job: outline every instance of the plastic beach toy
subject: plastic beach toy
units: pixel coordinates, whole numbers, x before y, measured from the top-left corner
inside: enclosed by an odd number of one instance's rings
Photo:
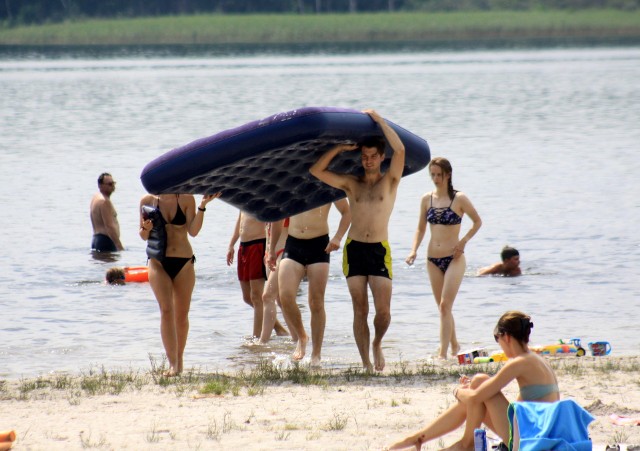
[[[609,355],[612,349],[610,343],[605,341],[601,341],[597,342],[589,342],[588,347],[593,357],[594,356],[602,356]]]

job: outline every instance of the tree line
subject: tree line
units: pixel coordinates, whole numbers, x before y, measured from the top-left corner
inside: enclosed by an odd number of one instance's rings
[[[11,26],[52,23],[90,18],[123,18],[194,14],[251,14],[255,13],[302,14],[412,11],[454,11],[565,9],[608,8],[614,9],[633,10],[640,8],[640,0],[151,0],[0,0],[0,26]]]

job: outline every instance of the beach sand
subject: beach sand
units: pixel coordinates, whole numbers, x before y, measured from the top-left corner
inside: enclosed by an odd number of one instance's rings
[[[185,450],[379,450],[433,419],[453,402],[452,390],[456,385],[457,371],[474,372],[474,366],[452,365],[435,375],[417,371],[430,365],[389,363],[382,376],[366,377],[356,370],[324,372],[318,383],[295,383],[284,380],[251,384],[247,373],[240,374],[235,385],[227,386],[221,395],[203,393],[206,382],[191,372],[167,382],[148,372],[90,370],[74,375],[44,375],[39,378],[0,381],[0,430],[15,429],[17,436],[13,450],[74,450],[78,449]],[[597,418],[588,428],[596,450],[604,450],[606,445],[617,442],[640,445],[640,427],[614,425],[608,417],[611,413],[640,419],[640,357],[566,357],[554,361],[563,398],[573,398]],[[455,442],[461,434],[461,429],[426,445],[422,449],[437,449]],[[513,382],[504,391],[511,400],[515,398],[517,387]],[[300,376],[309,378],[311,373],[302,371]]]

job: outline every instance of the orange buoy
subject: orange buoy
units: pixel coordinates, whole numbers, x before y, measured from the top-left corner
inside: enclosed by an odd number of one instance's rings
[[[148,267],[146,266],[131,266],[124,268],[125,276],[125,283],[134,282],[149,282]]]

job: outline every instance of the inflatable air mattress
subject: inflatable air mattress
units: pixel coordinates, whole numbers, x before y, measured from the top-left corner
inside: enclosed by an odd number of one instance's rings
[[[383,136],[382,131],[368,115],[356,110],[325,107],[307,107],[281,113],[206,137],[172,150],[148,163],[142,171],[141,180],[146,190],[153,194],[171,193],[180,194],[211,194],[222,191],[221,199],[263,221],[276,221],[346,197],[345,193],[320,182],[308,172],[309,168],[322,154],[338,143],[357,142],[367,136]],[[424,168],[430,160],[430,151],[426,140],[387,120],[403,141],[406,151],[404,176],[414,173]],[[342,153],[334,159],[328,169],[341,173],[362,174],[359,151]],[[382,171],[388,168],[392,151],[388,145]]]

